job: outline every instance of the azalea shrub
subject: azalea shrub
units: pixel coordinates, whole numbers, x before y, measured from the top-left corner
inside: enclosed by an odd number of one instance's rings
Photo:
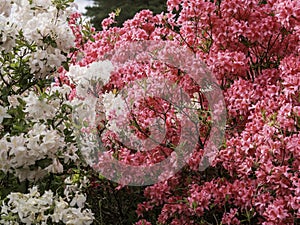
[[[174,42],[189,49],[206,64],[216,77],[225,97],[227,114],[225,141],[212,165],[204,172],[198,170],[205,143],[197,149],[185,167],[171,178],[145,188],[144,193],[146,200],[138,205],[137,212],[141,220],[136,224],[295,224],[299,222],[299,76],[297,69],[299,42],[299,3],[294,1],[221,1],[167,1],[168,11],[155,16],[148,10],[141,11],[132,19],[125,22],[122,27],[109,27],[114,21],[114,13],[102,22],[103,30],[94,36],[95,41],[86,43],[83,58],[76,64],[82,67],[88,66],[94,62],[104,60],[111,51],[119,48],[129,42],[151,40],[160,40],[166,42]],[[178,83],[188,94],[201,96],[201,92],[189,79],[188,74],[165,64],[152,66],[151,62],[141,63],[133,60],[112,73],[110,80],[99,93],[115,95],[115,102],[119,98],[118,93],[128,83],[144,77],[153,77],[159,67],[159,75]],[[108,151],[120,160],[138,165],[143,161],[160,160],[159,152],[149,154],[139,151],[135,152],[120,144],[114,135],[104,140],[108,147]],[[131,127],[136,132],[145,132],[143,122],[151,116],[145,105],[130,119],[140,123]],[[151,107],[159,107],[152,102]],[[205,101],[201,107],[205,107]]]
[[[201,0],[197,1],[181,0],[167,0],[167,11],[157,15],[148,10],[142,10],[120,27],[113,26],[116,15],[112,13],[102,21],[102,31],[97,32],[87,24],[83,24],[80,14],[71,12],[71,1],[4,1],[0,16],[4,29],[0,30],[1,65],[0,140],[1,198],[1,224],[92,224],[257,224],[271,225],[300,224],[300,72],[299,68],[300,32],[300,2],[290,0]],[[225,135],[221,136],[214,157],[209,157],[208,151],[214,143],[209,142],[211,133],[218,134],[218,129],[214,128],[214,110],[219,109],[208,104],[213,97],[206,93],[219,88],[226,105],[217,105],[226,107]],[[185,147],[191,147],[192,153],[183,157],[184,166],[175,173],[165,167],[159,181],[133,187],[127,185],[145,179],[146,174],[138,170],[143,165],[147,168],[168,159],[173,163],[171,167],[177,164],[182,153],[175,150],[180,146],[184,156]],[[205,74],[211,74],[216,80],[208,85],[196,82],[191,72],[175,64],[181,60],[195,68],[205,63]],[[113,160],[135,167],[138,177],[128,176],[128,171],[113,170],[108,165]],[[132,50],[130,43],[159,43],[157,46],[142,47]],[[169,81],[186,94],[178,96],[164,82]],[[209,161],[209,167],[201,169],[204,160]],[[118,180],[109,180],[106,174],[112,174]],[[184,115],[193,115],[184,120]],[[188,129],[184,129],[184,125],[189,124]],[[185,143],[180,143],[184,136]]]
[[[1,202],[0,219],[0,224],[91,224],[94,219],[92,211],[86,207],[86,194],[84,190],[89,187],[89,180],[84,172],[79,172],[81,167],[86,166],[79,153],[72,126],[72,106],[68,99],[68,93],[72,90],[68,85],[59,86],[55,84],[54,78],[58,76],[57,68],[67,67],[70,62],[71,55],[77,51],[70,18],[75,8],[72,2],[67,0],[47,1],[10,1],[2,0],[0,10],[0,102],[0,198]],[[81,30],[88,30],[87,25]]]

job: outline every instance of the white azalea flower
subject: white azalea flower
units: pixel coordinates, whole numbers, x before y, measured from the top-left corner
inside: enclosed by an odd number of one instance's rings
[[[113,69],[113,65],[110,60],[106,60],[104,61],[100,61],[91,63],[88,68],[87,71],[87,73],[90,79],[99,80],[100,80],[104,83],[102,84],[107,84],[110,78],[110,74]]]
[[[6,108],[2,106],[0,106],[0,123],[2,123],[4,118],[11,118],[11,117],[7,112],[7,108]]]
[[[84,206],[85,200],[86,202],[86,198],[83,194],[79,194],[78,192],[76,192],[74,197],[70,203],[70,204],[72,207],[76,205],[80,208],[83,208]]]

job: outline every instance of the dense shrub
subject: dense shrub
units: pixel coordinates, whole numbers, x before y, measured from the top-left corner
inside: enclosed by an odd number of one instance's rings
[[[102,31],[97,32],[87,24],[82,23],[81,16],[69,10],[70,1],[3,1],[0,10],[0,79],[0,170],[1,224],[8,224],[143,224],[256,224],[273,225],[300,224],[300,89],[299,51],[300,47],[300,2],[290,0],[225,0],[212,1],[167,0],[167,12],[155,15],[149,10],[143,10],[119,27],[113,27],[115,16],[114,12],[102,21]],[[137,166],[142,178],[141,165],[152,166],[169,157],[179,158],[179,153],[173,151],[181,145],[179,136],[186,135],[181,122],[182,113],[168,100],[181,99],[176,95],[165,99],[152,96],[144,97],[142,90],[155,94],[155,89],[162,90],[165,79],[176,84],[192,101],[184,108],[194,111],[199,124],[191,129],[195,133],[199,133],[191,156],[184,167],[175,174],[169,173],[168,167],[164,172],[167,178],[146,186],[130,187],[133,178],[105,167],[109,160],[116,159],[126,165]],[[130,43],[150,42],[155,40],[168,46],[166,52],[154,51],[153,57],[164,58],[169,50],[175,54],[169,60],[184,60],[194,65],[204,62],[214,75],[225,99],[227,115],[225,137],[217,155],[206,170],[199,170],[209,144],[209,134],[215,132],[209,98],[205,93],[206,88],[195,82],[191,72],[162,61],[147,57],[139,58],[124,54]],[[87,138],[95,134],[107,152],[90,155],[94,143]],[[157,116],[165,126],[165,136],[151,128]],[[119,178],[118,183],[111,181],[103,176],[110,172]],[[126,132],[132,136],[122,143],[122,136]],[[155,81],[145,87],[141,80]],[[148,142],[149,137],[159,138],[159,143],[152,139]],[[179,162],[174,159],[173,166]],[[17,17],[11,12],[18,12]],[[142,140],[141,145],[135,140]]]
[[[197,171],[204,144],[194,154],[188,164],[172,178],[145,188],[144,193],[146,200],[138,205],[137,212],[140,217],[145,219],[136,224],[146,224],[225,224],[299,224],[299,200],[299,147],[300,141],[299,130],[300,126],[299,89],[300,82],[299,63],[299,47],[300,6],[298,1],[282,1],[230,0],[208,1],[168,0],[168,12],[153,16],[151,11],[145,10],[135,15],[133,19],[126,21],[121,28],[109,26],[114,23],[114,13],[102,22],[103,30],[94,36],[95,41],[91,41],[86,44],[82,60],[76,63],[83,67],[95,61],[104,60],[107,54],[131,41],[150,40],[159,40],[176,43],[191,50],[198,57],[204,61],[215,75],[224,94],[227,107],[226,140],[213,164],[205,172]],[[105,90],[110,93],[121,91],[125,84],[141,77],[150,77],[157,72],[150,62],[142,65],[136,61],[131,63],[114,72]],[[119,159],[138,164],[142,160],[154,160],[155,154],[146,155],[139,152],[133,152],[124,146],[117,145],[116,139],[112,138],[115,145],[107,150],[115,153]],[[184,89],[200,94],[199,89],[192,87],[193,83],[184,84],[183,80],[189,75],[166,65],[158,65],[160,76],[178,82]],[[150,116],[145,110],[135,116],[143,121]],[[137,126],[144,127],[142,123]]]

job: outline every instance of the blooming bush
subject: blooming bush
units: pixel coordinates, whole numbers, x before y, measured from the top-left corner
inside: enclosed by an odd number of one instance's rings
[[[65,224],[91,224],[94,218],[90,209],[83,209],[86,200],[86,196],[80,192],[81,187],[77,184],[72,184],[71,180],[68,177],[65,181],[66,185],[67,183],[64,193],[65,196],[58,195],[54,195],[51,190],[45,191],[42,196],[39,192],[37,186],[30,188],[28,194],[18,193],[11,192],[7,197],[9,200],[6,206],[4,203],[1,210],[1,224],[17,224],[21,223],[26,224],[44,224],[57,223],[61,222]],[[86,185],[85,181],[80,181],[82,182],[81,186]]]
[[[203,172],[198,170],[204,148],[210,119],[203,110],[201,118],[204,122],[198,147],[186,166],[173,177],[145,188],[144,193],[146,200],[138,205],[137,212],[142,219],[138,224],[221,224],[299,224],[299,121],[299,75],[298,71],[299,31],[299,4],[294,1],[258,1],[254,0],[244,1],[201,1],[167,0],[168,12],[154,16],[147,10],[137,13],[134,18],[125,22],[122,27],[109,27],[108,20],[112,25],[114,17],[111,13],[102,30],[94,36],[95,41],[88,42],[85,46],[82,60],[76,63],[83,68],[91,63],[103,60],[112,52],[132,41],[159,40],[169,43],[175,43],[188,49],[207,64],[216,77],[225,97],[227,112],[226,137],[219,153],[209,168]],[[99,93],[110,98],[110,102],[118,101],[119,95],[127,84],[142,78],[161,77],[178,83],[183,90],[191,96],[202,96],[201,89],[189,80],[187,73],[164,63],[143,62],[133,59],[114,70],[108,83]],[[109,153],[121,161],[134,165],[159,162],[172,153],[172,147],[168,146],[163,151],[156,149],[144,153],[142,145],[137,151],[121,144],[116,133],[110,131],[102,139]],[[156,105],[149,100],[134,107],[128,115],[132,125],[131,130],[142,139],[147,133],[147,127],[152,116],[158,116],[160,102]],[[196,101],[204,110],[208,100],[201,101],[199,97]],[[119,124],[123,129],[122,118],[115,110]],[[110,123],[104,121],[104,129],[108,129]],[[139,100],[139,96],[132,96],[131,99]],[[114,116],[105,117],[109,121]],[[176,137],[176,129],[171,134]]]
[[[76,25],[68,24],[68,18],[74,18],[72,1],[63,0],[53,1],[10,1],[2,0],[0,10],[0,66],[0,168],[1,185],[0,189],[1,211],[0,218],[1,224],[91,224],[94,218],[93,214],[90,209],[86,209],[84,190],[88,187],[88,178],[81,184],[74,178],[68,185],[63,182],[76,174],[75,169],[85,165],[78,150],[73,130],[72,119],[72,106],[68,98],[71,88],[67,85],[58,85],[53,82],[54,78],[58,76],[57,68],[68,67],[71,57],[79,48],[72,30]],[[71,186],[78,185],[76,190]],[[63,190],[57,188],[62,186]]]
[[[168,11],[155,16],[148,10],[143,10],[119,27],[110,27],[116,16],[112,13],[103,23],[103,30],[96,33],[87,25],[80,24],[80,14],[71,14],[67,7],[69,1],[40,2],[36,1],[20,1],[11,5],[9,1],[3,1],[0,18],[4,28],[0,31],[1,65],[0,139],[1,153],[0,157],[1,181],[5,187],[21,182],[20,187],[7,191],[1,189],[1,198],[5,197],[1,211],[1,221],[11,224],[18,223],[42,223],[90,224],[94,218],[90,210],[83,207],[90,205],[95,216],[94,223],[133,224],[298,224],[300,220],[300,134],[300,74],[299,70],[300,28],[300,6],[298,1],[274,0],[267,1],[249,0],[213,0],[209,1],[167,0]],[[114,158],[125,165],[150,167],[169,158],[173,165],[178,164],[179,153],[175,151],[184,135],[197,133],[196,144],[192,145],[193,135],[186,143],[193,151],[183,168],[175,174],[164,168],[160,181],[145,187],[127,187],[135,177],[126,176],[126,171],[117,175],[119,185],[104,179],[103,174],[113,174],[117,171],[105,166]],[[221,88],[226,104],[227,115],[225,137],[215,158],[209,159],[206,149],[210,147],[210,133],[215,133],[212,112],[215,108],[208,105],[211,97],[205,93],[215,89],[214,84]],[[196,83],[192,73],[198,67],[197,61],[203,61],[216,77],[217,84]],[[143,48],[137,48],[134,57],[126,50],[130,44],[143,41],[163,43],[169,48],[154,48],[150,57],[144,55]],[[182,98],[191,100],[180,109],[175,103],[181,103],[179,96],[166,91],[155,97],[156,91],[167,89],[166,81],[170,81],[186,94]],[[188,132],[183,126],[184,114],[190,110],[197,116],[187,118],[192,122]],[[173,63],[189,60],[192,70],[186,71]],[[104,153],[97,152],[93,135],[97,137]],[[210,166],[202,172],[198,166],[209,160]],[[28,201],[32,210],[33,214],[24,208],[24,201]],[[138,181],[146,176],[142,171],[137,171]],[[11,19],[10,11],[19,11],[18,16]],[[184,57],[184,50],[188,50],[193,57]],[[98,174],[88,166],[93,165]],[[175,53],[168,58],[168,51]],[[42,191],[38,192],[37,182]],[[66,21],[69,15],[69,28]],[[62,184],[64,190],[58,190]]]

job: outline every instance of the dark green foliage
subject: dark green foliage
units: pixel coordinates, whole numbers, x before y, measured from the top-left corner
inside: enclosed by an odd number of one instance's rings
[[[91,21],[94,26],[97,30],[101,30],[101,23],[104,18],[108,17],[108,13],[116,11],[118,8],[122,10],[117,18],[116,17],[117,22],[116,26],[120,26],[128,19],[132,18],[138,12],[143,9],[147,9],[151,10],[154,14],[158,14],[166,10],[166,0],[94,0],[95,6],[90,6],[86,7],[87,11],[85,15],[92,18]]]
[[[121,190],[116,190],[117,184],[99,176],[99,178],[95,177],[94,174],[89,178],[92,180],[92,184],[87,191],[87,201],[90,207],[93,211],[94,215],[96,219],[92,225],[131,225],[135,223],[138,219],[136,212],[137,204],[146,200],[143,195],[144,187],[135,187],[129,186],[119,189]]]

